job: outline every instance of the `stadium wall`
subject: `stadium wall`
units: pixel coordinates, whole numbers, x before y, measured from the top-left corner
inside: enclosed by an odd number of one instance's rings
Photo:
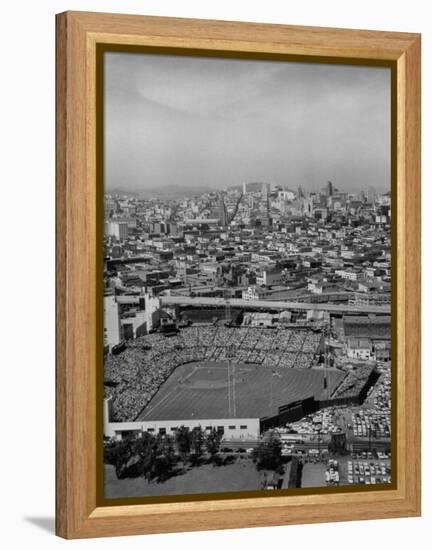
[[[258,439],[260,431],[260,422],[258,418],[238,418],[216,419],[176,420],[117,422],[111,422],[110,418],[111,414],[111,399],[109,398],[104,400],[104,436],[109,438],[122,439],[123,435],[135,432],[139,437],[142,432],[149,432],[155,434],[161,433],[164,434],[174,435],[175,429],[184,426],[190,429],[201,426],[203,430],[215,428],[223,432],[223,441],[237,440],[254,441]]]
[[[260,421],[260,431],[262,432],[272,428],[283,426],[287,423],[296,422],[305,416],[313,413],[320,409],[319,402],[315,400],[312,395],[311,397],[289,403],[286,405],[279,407],[279,411],[277,415],[270,417],[262,418]]]

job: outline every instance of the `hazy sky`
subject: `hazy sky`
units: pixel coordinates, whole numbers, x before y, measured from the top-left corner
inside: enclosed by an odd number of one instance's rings
[[[351,66],[118,53],[107,53],[105,60],[105,183],[107,189],[142,191],[168,185],[222,188],[248,181],[266,181],[295,189],[300,185],[309,190],[320,189],[329,179],[341,190],[356,191],[373,185],[378,190],[387,191],[390,187],[390,69],[382,68]]]

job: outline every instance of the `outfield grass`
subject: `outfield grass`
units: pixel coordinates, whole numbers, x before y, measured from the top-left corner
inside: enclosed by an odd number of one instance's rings
[[[235,463],[223,466],[214,466],[207,464],[193,468],[181,475],[173,477],[162,483],[153,482],[149,483],[143,478],[131,478],[120,480],[116,478],[114,466],[105,465],[105,498],[113,498],[186,494],[243,491],[255,491],[260,489],[264,472],[258,472],[251,459],[238,459]]]
[[[231,369],[229,387],[227,363],[222,362],[196,362],[179,366],[163,384],[155,396],[138,417],[137,421],[207,419],[229,417],[228,397],[231,393],[231,401],[236,403],[236,418],[260,418],[277,414],[279,406],[313,396],[319,398],[323,393],[324,371],[316,369],[272,369],[250,364],[239,364]],[[334,370],[327,371],[329,394],[346,374]],[[236,382],[233,388],[233,378]]]

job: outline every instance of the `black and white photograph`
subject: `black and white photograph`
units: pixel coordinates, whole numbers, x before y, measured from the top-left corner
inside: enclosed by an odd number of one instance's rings
[[[392,293],[391,221],[392,141],[391,69],[384,66],[140,52],[106,51],[103,56],[103,234],[104,252],[103,419],[104,499],[238,493],[329,488],[388,488],[392,482],[392,375],[391,309]]]

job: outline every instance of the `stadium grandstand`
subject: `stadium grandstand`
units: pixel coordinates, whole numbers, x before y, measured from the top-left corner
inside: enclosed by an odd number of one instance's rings
[[[104,373],[105,403],[105,435],[110,436],[129,430],[172,430],[181,425],[217,426],[223,432],[225,437],[256,438],[262,430],[297,419],[333,402],[342,404],[360,401],[373,381],[373,366],[364,366],[361,373],[316,366],[324,350],[322,331],[316,329],[287,327],[269,328],[201,325],[185,327],[170,336],[159,333],[149,334],[128,342],[124,352],[106,357]]]

